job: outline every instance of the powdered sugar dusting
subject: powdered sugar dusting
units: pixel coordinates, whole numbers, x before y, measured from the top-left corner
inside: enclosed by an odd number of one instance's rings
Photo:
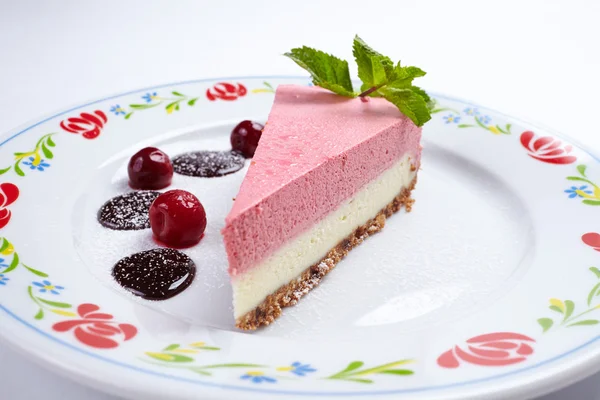
[[[98,212],[98,221],[107,228],[117,230],[137,230],[150,228],[149,216],[148,212],[152,203],[160,194],[160,192],[154,191],[139,191],[129,193],[114,197],[105,203]]]
[[[78,203],[80,209],[75,211],[78,216],[75,228],[76,248],[83,262],[99,280],[133,301],[175,316],[183,320],[226,329],[234,326],[231,301],[232,296],[227,269],[228,263],[220,231],[246,172],[245,166],[239,172],[216,178],[201,178],[174,174],[172,185],[159,192],[175,189],[182,189],[192,192],[202,203],[207,215],[207,228],[201,242],[193,247],[179,250],[196,264],[196,276],[188,288],[170,299],[158,302],[145,300],[121,288],[112,278],[112,269],[120,260],[133,254],[161,247],[153,240],[151,230],[120,231],[108,229],[99,224],[96,217],[98,209],[109,199],[131,192],[128,183],[126,167],[129,156],[136,151],[132,150],[105,167],[95,176],[89,178],[91,183]],[[198,138],[197,134],[187,138],[177,138],[175,142],[159,144],[159,148],[171,156],[185,153],[193,149],[210,149],[218,152],[229,148],[228,138],[221,136],[217,139],[209,136]]]
[[[383,233],[375,235],[349,253],[348,257],[296,306],[287,309],[284,315],[267,329],[257,331],[254,335],[283,337],[305,341],[351,339],[370,340],[374,338],[396,340],[402,334],[442,324],[481,308],[509,290],[528,265],[528,253],[524,249],[534,248],[528,214],[512,189],[479,164],[457,159],[450,150],[437,147],[430,141],[425,152],[416,192],[416,209],[408,215],[399,215],[389,219]],[[235,123],[212,127],[157,143],[148,142],[117,155],[87,178],[88,184],[72,212],[73,242],[78,253],[80,270],[84,273],[86,268],[101,282],[131,299],[134,309],[143,311],[139,304],[175,316],[177,320],[232,330],[234,323],[231,307],[231,288],[226,270],[228,264],[220,232],[246,170],[219,178],[203,179],[175,174],[172,185],[164,190],[180,188],[193,192],[205,206],[208,220],[205,236],[198,245],[181,251],[193,260],[197,268],[196,277],[188,289],[173,298],[159,302],[151,302],[129,294],[113,281],[111,274],[112,268],[122,257],[159,247],[152,239],[150,230],[118,231],[104,228],[97,221],[96,212],[108,199],[129,192],[126,169],[128,158],[143,146],[156,145],[171,156],[197,150],[230,150],[229,134]],[[296,301],[296,295],[290,295],[288,301]]]
[[[239,153],[232,151],[198,151],[175,156],[172,161],[174,172],[184,175],[198,177],[219,177],[239,171],[245,165],[245,158]]]
[[[164,300],[174,296],[187,288],[194,278],[195,272],[195,264],[186,254],[174,249],[162,248],[136,253],[120,260],[113,269],[113,276],[117,282],[127,290],[136,295],[149,300]]]

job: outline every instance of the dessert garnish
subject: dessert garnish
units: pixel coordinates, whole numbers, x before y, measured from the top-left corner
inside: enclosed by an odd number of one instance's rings
[[[218,177],[230,174],[238,171],[244,167],[245,159],[243,155],[234,151],[199,151],[179,155],[173,158],[173,163],[174,171],[179,174],[188,176],[201,177]]]
[[[135,189],[155,190],[165,188],[171,184],[173,173],[173,167],[167,154],[154,147],[147,147],[142,149],[132,156],[128,165],[129,185]]]
[[[359,97],[366,100],[370,97],[382,97],[392,103],[418,126],[422,126],[426,122],[431,119],[432,100],[424,90],[412,84],[414,79],[426,75],[425,71],[413,66],[401,66],[400,62],[394,64],[390,58],[383,55],[372,49],[360,37],[355,36],[353,46],[353,52],[358,68],[358,75],[362,82],[359,94],[355,92],[350,77],[348,62],[326,53],[309,47],[294,48],[284,55],[290,58],[311,74],[314,84],[340,95],[350,97]]]
[[[98,220],[101,225],[107,228],[115,230],[137,230],[150,228],[150,224],[148,214],[151,204],[160,194],[160,192],[154,191],[137,191],[114,197],[107,201],[100,209],[98,213]]]
[[[233,150],[239,152],[247,158],[252,158],[258,145],[264,125],[249,120],[245,120],[241,122],[232,130],[230,139]]]
[[[133,294],[149,300],[164,300],[174,296],[188,287],[193,280],[196,268],[194,262],[185,254],[177,250],[165,248],[160,248],[133,254],[120,260],[113,268],[112,274],[117,283]]]
[[[150,207],[149,213],[150,225],[155,236],[159,241],[171,247],[189,247],[199,242],[204,232],[207,223],[205,210],[196,196],[191,193],[184,190],[172,190],[164,193],[157,197]]]

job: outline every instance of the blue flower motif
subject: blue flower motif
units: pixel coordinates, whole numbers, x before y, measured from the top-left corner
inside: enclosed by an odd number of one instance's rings
[[[118,104],[116,105],[115,105],[110,108],[110,112],[112,112],[116,115],[125,115],[126,113],[124,109]]]
[[[60,291],[65,289],[63,288],[65,287],[53,285],[50,281],[46,280],[45,280],[41,282],[33,282],[33,286],[34,285],[40,288],[38,292],[43,293],[49,292],[56,295],[60,294]]]
[[[240,379],[247,380],[249,380],[254,383],[258,384],[264,382],[272,383],[276,383],[277,381],[276,379],[265,375],[262,371],[248,371],[248,372],[240,377]]]
[[[23,161],[22,163],[29,166],[31,170],[35,170],[36,169],[39,171],[44,171],[44,168],[46,168],[50,166],[50,164],[46,162],[42,159],[40,159],[39,163],[35,164],[34,162],[34,158],[32,155],[30,158],[29,156],[29,161]]]
[[[584,185],[579,187],[573,186],[569,189],[563,191],[568,194],[569,194],[568,198],[574,198],[578,197],[582,198],[585,197],[581,194],[583,193],[592,195],[592,191],[588,190],[586,190],[588,186]]]
[[[461,118],[460,116],[452,114],[450,114],[448,115],[443,117],[446,122],[446,124],[453,123],[459,123]]]
[[[479,116],[480,114],[479,110],[476,108],[472,107],[468,107],[463,110],[466,115],[473,116]]]
[[[310,364],[303,364],[297,361],[288,366],[282,367],[277,368],[278,371],[288,371],[296,375],[301,376],[305,376],[307,373],[316,372],[317,370],[311,367]]]
[[[155,99],[159,96],[157,96],[157,92],[153,92],[151,93],[149,92],[142,96],[142,100],[143,99],[148,103],[153,102],[151,101]]]
[[[0,268],[5,268],[9,266],[9,265],[5,263],[5,259],[4,258],[0,258]]]
[[[490,116],[484,115],[486,116],[482,116],[476,117],[482,124],[487,125],[492,121],[490,120],[492,120]]]
[[[10,279],[3,274],[0,274],[0,285],[4,285],[8,284],[6,282]]]

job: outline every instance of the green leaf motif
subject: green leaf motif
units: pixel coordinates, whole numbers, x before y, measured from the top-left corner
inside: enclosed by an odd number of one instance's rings
[[[548,318],[541,318],[537,320],[538,324],[542,327],[543,331],[544,332],[548,331],[553,325],[554,321],[552,319]]]
[[[504,134],[506,134],[508,133],[497,124],[496,126],[495,126],[497,130]]]
[[[49,276],[48,274],[30,267],[24,264],[22,264],[28,271],[36,275],[44,278]]]
[[[2,241],[0,245],[0,252],[2,252],[6,250],[9,247],[10,243],[6,238],[2,238]]]
[[[385,370],[378,373],[382,374],[386,374],[403,375],[410,375],[414,374],[414,371],[410,370],[400,369],[391,369],[389,370]]]
[[[44,155],[47,159],[51,159],[53,158],[53,154],[48,148],[45,143],[42,143],[41,147]]]
[[[559,313],[562,314],[563,314],[563,311],[558,307],[554,305],[550,305],[552,306],[549,306],[549,309]]]
[[[67,303],[57,302],[51,301],[38,297],[36,299],[50,306],[60,308],[72,308],[72,305]]]
[[[346,380],[364,383],[371,383],[372,381],[368,379],[358,378],[363,376],[375,374],[406,375],[410,375],[414,373],[413,371],[405,369],[396,369],[394,367],[412,362],[412,360],[401,360],[377,366],[371,368],[359,369],[365,365],[362,361],[356,361],[352,362],[343,370],[326,378],[327,379]]]
[[[592,319],[588,320],[584,320],[580,321],[567,325],[568,327],[579,326],[584,326],[595,325],[599,323],[600,323],[600,321]]]
[[[182,355],[176,354],[159,353],[151,352],[146,352],[145,354],[150,357],[160,361],[167,362],[180,363],[193,362],[194,358]]]
[[[157,106],[161,104],[160,101],[159,103],[149,104],[130,104],[129,106],[134,109],[137,109],[142,110],[152,108]]]
[[[574,176],[570,176],[565,179],[572,181],[580,181],[584,182],[589,183],[589,181],[590,180],[579,177]]]
[[[172,344],[168,346],[163,349],[163,351],[170,351],[178,349],[181,346],[178,344]]]
[[[199,98],[194,98],[190,100],[189,100],[187,104],[190,106],[194,106],[196,102],[198,99]]]
[[[587,167],[586,165],[580,165],[576,167],[578,168],[577,169],[581,176],[586,177],[586,174],[585,174]]]
[[[587,300],[587,305],[590,306],[593,299],[593,298],[599,294],[600,294],[600,283],[597,283],[591,290],[588,295]]]
[[[599,206],[600,204],[600,200],[594,200],[586,199],[582,201],[583,204],[595,206]]]
[[[47,141],[46,139],[46,144],[50,147],[55,147],[56,145],[54,141],[52,140],[51,136],[48,136]]]
[[[181,94],[182,93],[176,91],[172,91],[172,94],[176,96],[183,97],[185,97],[185,95]]]
[[[133,111],[125,115],[124,119],[126,119],[126,120],[130,118],[133,113]]]
[[[4,274],[8,273],[16,269],[19,264],[19,257],[17,253],[16,252],[13,254],[13,258],[8,268],[3,271]]]
[[[564,321],[565,321],[570,317],[574,310],[575,306],[572,300],[565,300],[565,308]]]
[[[1,175],[9,171],[12,167],[13,166],[9,166],[9,167],[2,169],[0,169],[0,175]]]
[[[25,174],[20,167],[19,163],[20,165],[21,160],[18,160],[14,165],[14,169],[17,174],[17,175],[21,176],[25,176]]]
[[[173,102],[168,104],[165,108],[169,113],[169,109],[170,110],[172,111],[173,108],[177,106],[179,101],[175,101]]]
[[[38,312],[34,317],[34,319],[39,320],[43,319],[44,318],[44,314],[43,309],[40,308],[40,310]]]
[[[351,375],[365,375],[381,373],[381,372],[389,369],[389,368],[405,364],[410,363],[413,361],[411,360],[401,360],[386,364],[385,364],[371,368],[356,372]]]
[[[346,379],[346,380],[355,382],[369,384],[373,383],[373,381],[368,379],[352,378],[351,378]]]
[[[364,365],[364,362],[360,361],[354,361],[350,363],[349,364],[344,370],[343,370],[339,373],[341,374],[349,372],[356,370],[360,368]]]
[[[474,127],[477,125],[467,124],[457,124],[458,128],[467,128]]]
[[[598,268],[594,267],[590,267],[589,270],[595,274],[598,279],[600,279],[600,270]],[[2,251],[1,247],[0,249],[0,253]]]
[[[213,375],[209,372],[205,371],[201,368],[197,368],[191,367],[188,369],[196,373],[206,376],[210,376]]]

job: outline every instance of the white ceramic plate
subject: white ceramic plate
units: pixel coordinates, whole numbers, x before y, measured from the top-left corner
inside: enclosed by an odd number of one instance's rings
[[[111,281],[110,270],[115,261],[134,252],[155,247],[149,231],[115,232],[100,228],[94,217],[99,206],[113,196],[128,191],[125,166],[130,154],[151,143],[173,155],[190,149],[227,149],[230,129],[242,119],[266,120],[273,98],[273,88],[282,83],[309,84],[306,77],[242,77],[177,83],[125,93],[74,107],[4,135],[0,144],[0,236],[0,336],[49,367],[81,382],[122,396],[150,398],[230,398],[335,397],[445,399],[531,397],[568,384],[600,369],[600,270],[591,267],[600,263],[600,160],[571,141],[490,110],[438,95],[438,109],[424,130],[424,151],[413,213],[393,216],[382,232],[354,250],[317,288],[273,325],[251,334],[233,330],[226,262],[219,232],[245,170],[223,178],[204,179],[176,176],[172,186],[194,191],[207,208],[209,226],[199,246],[186,250],[199,267],[193,286],[169,301],[150,302],[130,297]]]

